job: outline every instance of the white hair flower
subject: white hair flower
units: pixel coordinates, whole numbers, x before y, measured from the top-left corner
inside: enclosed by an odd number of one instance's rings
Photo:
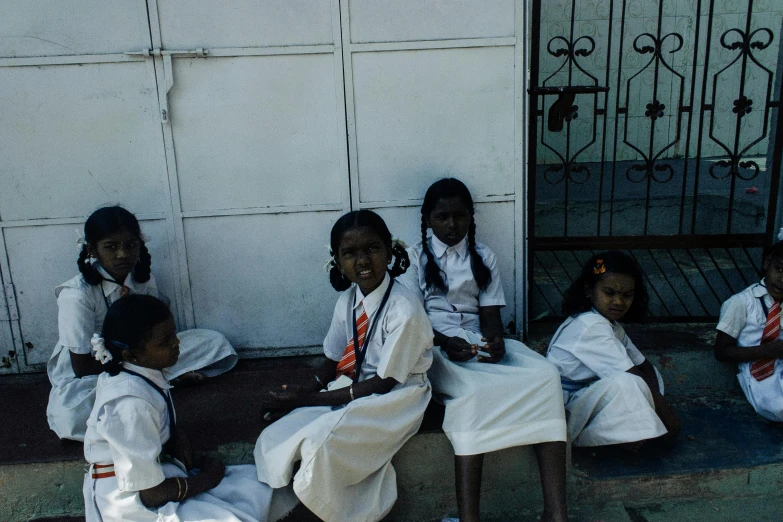
[[[406,243],[402,240],[398,238],[394,238],[392,241],[392,245],[401,247],[403,249],[407,249],[408,247]]]
[[[103,338],[99,334],[95,333],[92,337],[91,342],[92,347],[95,352],[95,359],[104,364],[114,359],[110,352],[106,347]]]
[[[336,266],[336,260],[330,244],[327,244],[326,247],[328,251],[330,256],[323,268],[324,272],[330,272],[331,268],[335,266]]]

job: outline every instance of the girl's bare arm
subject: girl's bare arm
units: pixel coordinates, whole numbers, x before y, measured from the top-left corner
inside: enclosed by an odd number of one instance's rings
[[[761,345],[746,347],[739,347],[737,343],[737,339],[721,331],[718,331],[714,348],[715,359],[724,362],[748,362],[767,357],[778,358],[783,357],[783,341],[775,341]]]
[[[70,358],[73,370],[76,377],[80,378],[91,375],[97,375],[103,372],[103,365],[90,354],[77,354],[70,351]]]

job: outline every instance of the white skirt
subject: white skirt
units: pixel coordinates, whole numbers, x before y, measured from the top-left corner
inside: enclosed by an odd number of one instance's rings
[[[293,488],[300,501],[321,519],[327,521],[375,522],[383,518],[391,509],[397,497],[396,475],[390,461],[407,440],[417,432],[431,395],[430,385],[425,374],[410,375],[406,384],[399,384],[389,393],[359,398],[341,407],[307,407],[296,409],[265,429],[258,439],[254,453],[259,480],[276,488],[284,487],[291,482],[295,462],[301,461],[301,465],[293,479]]]
[[[85,502],[85,522],[171,522],[202,521],[227,522],[274,522],[289,513],[298,502],[290,489],[275,490],[257,480],[255,465],[226,466],[226,474],[217,487],[181,502],[169,502],[156,510],[147,508],[141,502],[138,492],[122,492],[118,489],[116,477],[93,479],[88,471],[85,475],[83,490]],[[166,477],[186,477],[185,473],[174,465],[164,463],[163,470]]]
[[[478,362],[474,359],[467,362],[454,362],[438,347],[433,349],[434,359],[429,374],[436,399],[443,402],[446,408],[443,429],[452,444],[456,455],[482,454],[510,447],[555,441],[566,441],[566,424],[559,373],[555,366],[519,341],[505,339],[506,355],[496,364]],[[462,337],[472,343],[482,344],[480,334],[463,330]]]
[[[86,425],[95,400],[95,390],[98,376],[94,375],[78,378],[73,374],[69,350],[58,345],[49,364],[49,373],[52,383],[47,410],[47,416],[50,428],[62,439],[84,440]],[[166,372],[168,378],[172,379],[191,371],[199,371],[207,377],[212,377],[228,371],[236,364],[238,357],[235,351],[226,338],[218,332],[204,329],[195,329],[177,333],[180,342],[180,356],[177,363]],[[53,378],[53,374],[61,377]],[[51,368],[53,362],[56,368]]]
[[[575,446],[598,446],[640,441],[663,435],[668,432],[655,411],[652,395],[646,383],[641,377],[625,372],[603,378],[575,392],[565,393],[569,435]],[[663,395],[663,382],[656,368],[659,384],[659,390]]]
[[[783,359],[776,359],[773,375],[762,381],[756,381],[750,374],[749,370],[750,362],[740,365],[741,371],[736,375],[746,397],[757,413],[768,420],[776,422],[783,422]]]

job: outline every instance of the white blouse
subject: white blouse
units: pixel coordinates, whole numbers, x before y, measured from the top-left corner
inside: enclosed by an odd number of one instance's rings
[[[414,295],[402,285],[398,283],[393,286],[388,301],[383,310],[371,338],[367,340],[365,356],[360,372],[360,382],[378,375],[382,378],[392,378],[401,383],[405,383],[409,375],[426,373],[432,363],[433,332],[425,311]],[[375,321],[375,316],[381,301],[391,281],[391,277],[387,274],[378,288],[365,297],[355,284],[340,296],[335,307],[332,323],[324,341],[324,353],[330,360],[339,361],[342,357],[346,347],[353,335],[353,310],[356,309],[356,317],[360,317],[363,305],[371,326]]]
[[[84,444],[85,458],[89,464],[114,464],[119,490],[124,491],[138,491],[151,488],[161,483],[165,478],[159,459],[163,444],[169,437],[169,418],[165,399],[143,379],[121,371],[116,377],[103,372],[98,378],[95,404],[88,420]],[[148,378],[166,392],[171,386],[160,371],[125,363],[124,367]]]
[[[575,382],[587,382],[625,371],[644,362],[645,358],[632,342],[619,323],[609,321],[594,309],[569,318],[558,329],[549,345],[547,359],[557,366],[562,377]]]
[[[421,243],[408,250],[412,267],[397,279],[419,296],[423,303],[434,329],[447,336],[459,336],[461,329],[480,333],[479,308],[489,306],[505,306],[506,302],[494,252],[486,246],[477,242],[475,247],[491,274],[491,280],[486,289],[481,290],[473,275],[468,245],[466,236],[458,245],[450,247],[434,236],[428,237],[428,246],[442,272],[443,279],[447,289],[447,293],[437,288],[427,288],[425,277],[427,258]]]

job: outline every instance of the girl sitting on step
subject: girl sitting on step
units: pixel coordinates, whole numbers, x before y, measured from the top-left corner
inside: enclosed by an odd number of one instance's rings
[[[565,293],[562,310],[568,317],[555,334],[549,346],[547,357],[560,371],[570,438],[575,446],[619,445],[636,452],[644,441],[663,436],[674,438],[679,431],[679,420],[663,396],[663,382],[657,370],[632,343],[618,321],[624,319],[632,321],[641,319],[647,311],[648,298],[639,265],[631,258],[617,250],[592,256],[583,267],[581,274]]]
[[[257,480],[255,466],[249,465],[224,467],[220,461],[210,458],[195,458],[184,434],[178,429],[169,383],[164,370],[176,364],[180,354],[180,344],[171,313],[163,302],[149,295],[127,295],[111,305],[104,321],[101,335],[95,334],[91,341],[93,350],[104,371],[97,379],[94,405],[88,420],[84,444],[84,454],[89,467],[85,475],[83,489],[85,504],[86,522],[143,522],[178,521],[263,522],[277,520],[297,503],[290,491],[275,492],[276,502],[272,503],[273,489]]]

